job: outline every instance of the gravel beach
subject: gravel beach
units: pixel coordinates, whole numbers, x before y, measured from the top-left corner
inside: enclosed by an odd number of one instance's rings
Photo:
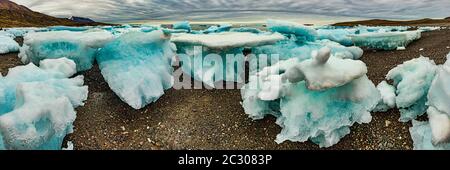
[[[178,90],[170,89],[157,101],[140,110],[135,110],[122,101],[112,92],[103,78],[96,64],[93,69],[82,73],[85,77],[85,84],[89,86],[89,96],[85,106],[77,108],[77,118],[74,124],[74,133],[66,137],[66,141],[72,141],[76,149],[82,150],[125,149],[151,150],[172,149],[258,149],[279,150],[292,149],[301,150],[322,149],[310,142],[301,143],[289,142],[278,144],[274,141],[281,128],[275,124],[275,118],[271,117],[257,121],[252,121],[244,112],[241,103],[240,90]],[[412,141],[409,134],[410,123],[399,123],[399,110],[391,110],[385,113],[373,113],[372,123],[360,125],[354,125],[350,134],[345,137],[337,144],[329,148],[321,148],[334,150],[345,149],[359,150],[398,149],[412,149]],[[450,51],[450,30],[443,30],[423,33],[421,39],[412,43],[403,51],[380,51],[366,50],[361,60],[367,64],[369,78],[376,84],[382,81],[389,70],[406,61],[421,56],[429,57],[439,64],[445,63],[445,57]],[[0,72],[5,76],[8,69],[21,64],[16,53],[0,55]]]

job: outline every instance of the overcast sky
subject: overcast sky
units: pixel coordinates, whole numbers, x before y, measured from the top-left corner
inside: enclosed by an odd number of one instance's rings
[[[217,18],[222,15],[228,17],[239,16],[243,14],[250,15],[249,13],[265,14],[269,13],[286,12],[294,14],[298,16],[303,14],[322,15],[333,17],[341,16],[348,17],[397,19],[437,18],[441,18],[450,16],[450,0],[11,0],[17,3],[28,7],[36,11],[59,17],[78,16],[88,17],[98,21],[108,21],[112,22],[117,21],[144,20],[194,20],[197,18]],[[213,12],[213,16],[207,14]]]

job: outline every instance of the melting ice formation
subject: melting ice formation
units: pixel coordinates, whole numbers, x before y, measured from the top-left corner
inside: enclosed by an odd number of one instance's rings
[[[427,109],[426,102],[427,104],[427,97],[428,91],[433,80],[437,68],[434,62],[428,58],[424,57],[421,57],[408,61],[407,61],[391,70],[387,75],[386,78],[394,81],[394,87],[384,84],[380,84],[382,91],[383,96],[387,98],[392,97],[390,90],[395,87],[396,91],[395,90],[395,106],[399,109],[401,114],[400,121],[405,122],[412,120],[425,113]],[[385,109],[393,108],[392,103],[388,102],[394,100],[394,99],[386,99],[386,103],[381,104],[383,105],[390,106]],[[388,87],[382,87],[384,86],[388,86]]]
[[[349,127],[356,123],[369,123],[371,119],[370,111],[373,110],[381,99],[380,95],[374,84],[365,75],[367,71],[365,64],[360,61],[349,59],[343,59],[333,56],[329,48],[323,48],[312,54],[314,57],[302,61],[297,58],[281,61],[255,74],[250,76],[250,82],[241,89],[244,110],[252,119],[261,119],[267,115],[273,115],[277,117],[277,124],[283,128],[281,133],[277,137],[276,141],[280,143],[287,140],[301,142],[310,140],[322,147],[328,147],[337,143],[341,138],[350,133]]]
[[[107,31],[97,30],[92,30],[94,31],[80,32],[62,31],[44,32],[28,33],[24,38],[24,44],[20,49],[19,59],[26,64],[31,62],[38,65],[40,61],[44,59],[61,58],[66,57],[76,62],[78,71],[84,71],[90,69],[94,61],[97,50],[105,44],[113,39],[113,35]]]
[[[67,134],[72,133],[73,123],[75,119],[76,115],[74,108],[82,106],[88,95],[88,87],[83,85],[83,76],[79,76],[72,78],[68,78],[76,73],[75,64],[72,60],[63,58],[59,59],[49,59],[41,61],[39,68],[32,63],[24,66],[18,66],[9,70],[8,76],[4,77],[0,76],[0,149],[34,149],[57,150],[61,149],[63,139]]]
[[[447,61],[445,64],[438,66],[437,72],[435,77],[431,84],[428,94],[428,105],[429,107],[427,111],[429,122],[418,122],[414,121],[413,126],[410,130],[414,143],[414,149],[427,149],[425,150],[434,149],[450,149],[450,108],[448,103],[450,100],[450,90],[449,86],[450,80],[450,53],[447,57]]]
[[[176,54],[173,52],[177,49],[169,41],[170,38],[161,31],[154,31],[149,33],[134,32],[125,34],[104,46],[99,52],[97,59],[99,65],[103,76],[113,91],[125,102],[135,109],[139,109],[156,100],[164,94],[164,90],[172,87],[174,81],[172,75],[171,59]]]
[[[231,24],[224,24],[199,31],[193,31],[188,21],[175,23],[173,29],[164,29],[159,26],[143,25],[138,27],[129,25],[93,27],[59,27],[20,29],[9,29],[0,32],[0,39],[7,36],[9,43],[16,36],[24,36],[24,46],[20,48],[20,58],[25,63],[35,63],[11,69],[38,72],[38,78],[21,71],[11,71],[7,77],[0,77],[0,149],[60,149],[63,136],[70,132],[75,115],[73,108],[81,105],[87,95],[87,87],[83,86],[83,77],[68,78],[78,71],[89,70],[96,58],[103,75],[111,88],[124,102],[137,109],[157,100],[173,83],[171,60],[177,48],[179,53],[187,54],[178,57],[183,61],[182,69],[194,78],[214,87],[214,82],[221,80],[243,82],[243,78],[239,76],[244,64],[244,49],[255,55],[247,56],[250,63],[250,81],[242,90],[243,106],[246,113],[254,119],[260,119],[269,114],[277,117],[277,123],[284,129],[277,137],[277,142],[310,140],[324,147],[332,146],[350,131],[349,127],[356,123],[368,123],[371,119],[370,111],[384,111],[390,108],[397,107],[401,108],[403,121],[410,120],[428,110],[429,122],[416,123],[411,130],[416,148],[446,148],[448,141],[448,122],[449,110],[444,103],[448,100],[445,86],[448,72],[445,66],[436,67],[431,61],[423,59],[406,63],[390,72],[388,79],[394,80],[394,87],[384,82],[375,87],[365,75],[367,71],[365,64],[358,60],[362,55],[364,50],[353,45],[378,49],[392,50],[404,47],[413,40],[420,38],[420,32],[435,28],[424,28],[417,31],[406,31],[408,27],[368,27],[338,28],[324,27],[316,28],[283,21],[269,20],[267,24],[268,32],[249,27],[233,28]],[[3,43],[8,41],[0,40],[0,52],[7,46],[7,53],[16,50]],[[203,60],[205,55],[211,53],[219,54],[211,60]],[[266,64],[257,63],[264,57],[270,60]],[[227,54],[233,54],[237,57],[225,60]],[[23,111],[30,115],[25,119],[20,116]],[[29,90],[43,87],[49,90],[37,91]],[[28,111],[30,107],[44,108]],[[22,79],[16,78],[19,73],[24,75]],[[42,105],[56,105],[50,109]],[[194,49],[197,44],[203,48]],[[423,80],[418,83],[410,83],[418,80]],[[21,133],[20,139],[14,137]],[[278,54],[277,58],[269,54]],[[50,97],[44,98],[43,93]],[[410,87],[402,84],[414,85]],[[177,45],[172,44],[169,39]]]
[[[2,32],[0,32],[0,54],[7,54],[5,53],[15,52],[19,51],[20,46],[19,45],[13,38],[10,34],[2,34]]]
[[[410,43],[413,41],[421,38],[421,31],[405,31],[403,32],[375,32],[356,35],[350,35],[351,38],[353,42],[356,46],[363,47],[367,47],[373,49],[394,50],[398,48],[404,48]]]
[[[172,37],[171,41],[177,45],[179,57],[183,63],[182,67],[183,71],[198,80],[202,81],[211,87],[215,87],[214,83],[222,80],[241,83],[244,81],[240,75],[244,69],[237,69],[244,66],[244,57],[242,53],[244,47],[250,47],[261,46],[269,44],[273,44],[286,38],[284,36],[278,33],[257,34],[246,32],[222,32],[224,33],[208,34],[176,34]],[[238,66],[234,66],[236,62]]]

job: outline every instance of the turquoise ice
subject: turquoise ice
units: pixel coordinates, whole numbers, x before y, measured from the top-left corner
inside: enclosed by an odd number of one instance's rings
[[[187,21],[181,21],[183,22],[178,22],[173,24],[173,29],[180,29],[187,30],[189,33],[192,29],[189,22]]]
[[[77,65],[77,70],[82,71],[89,70],[92,66],[98,49],[102,47],[114,38],[112,34],[106,31],[100,30],[92,30],[94,31],[78,32],[62,31],[44,32],[28,33],[24,38],[24,44],[20,49],[19,59],[26,64],[31,62],[38,65],[41,60],[48,59],[62,58],[64,57],[73,60]]]
[[[41,61],[41,67],[38,67],[31,63],[24,66],[20,66],[10,69],[6,77],[0,77],[0,149],[33,149],[56,150],[61,149],[62,143],[65,136],[73,131],[73,123],[76,117],[75,108],[83,105],[83,101],[87,100],[88,91],[88,87],[83,85],[83,76],[78,76],[73,78],[69,78],[76,72],[74,62],[65,58],[59,59],[49,59]]]
[[[157,100],[164,94],[164,90],[171,88],[174,82],[172,75],[171,59],[174,56],[175,46],[169,42],[170,36],[165,34],[160,30],[148,33],[136,32],[126,33],[103,47],[96,58],[103,76],[110,87],[121,99],[135,109],[139,109],[144,107],[148,104]]]
[[[281,133],[277,135],[276,142],[280,143],[288,140],[290,141],[303,142],[310,140],[322,147],[329,147],[337,143],[341,138],[350,133],[350,127],[356,123],[369,123],[371,119],[370,111],[373,110],[381,99],[380,95],[374,84],[365,75],[367,71],[365,64],[360,61],[349,59],[342,59],[331,54],[331,49],[327,48],[323,48],[314,52],[312,58],[304,60],[297,58],[293,58],[281,61],[263,69],[259,72],[250,76],[250,82],[241,89],[244,110],[252,119],[261,119],[268,115],[273,115],[277,117],[277,124],[282,127]]]
[[[394,87],[396,87],[396,98],[395,96],[396,105],[400,110],[401,116],[399,121],[406,122],[414,119],[419,116],[424,114],[429,106],[426,106],[427,100],[427,94],[435,75],[437,67],[434,62],[428,58],[424,57],[421,57],[407,61],[391,70],[389,72],[386,77],[389,80],[394,80]]]
[[[350,36],[353,42],[356,46],[362,47],[366,47],[371,49],[394,50],[398,48],[403,48],[407,47],[407,45],[415,40],[420,39],[421,37],[421,31],[406,31],[402,32],[373,32],[365,33],[361,34],[351,35]]]
[[[5,34],[4,35],[0,34],[0,54],[4,54],[12,52],[16,52],[19,51],[20,46],[19,45],[14,39],[9,36],[4,36]]]

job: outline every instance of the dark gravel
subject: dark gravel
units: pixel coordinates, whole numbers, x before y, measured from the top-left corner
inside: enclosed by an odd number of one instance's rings
[[[77,116],[74,133],[68,136],[65,140],[74,142],[75,149],[85,150],[90,149],[137,149],[150,150],[169,149],[297,149],[302,150],[321,149],[316,145],[310,142],[300,143],[286,142],[278,145],[274,142],[276,135],[280,132],[281,128],[275,124],[275,119],[271,117],[258,121],[253,121],[246,116],[240,104],[241,99],[239,90],[168,90],[165,95],[156,102],[140,110],[134,110],[122,101],[111,91],[101,75],[97,66],[81,74],[85,75],[85,84],[89,86],[89,96],[85,106],[77,108]],[[398,110],[391,110],[385,113],[373,113],[373,119],[370,124],[358,125],[353,126],[351,134],[346,136],[336,145],[326,149],[412,149],[412,143],[408,130],[411,124],[398,122],[399,114]],[[389,70],[405,61],[424,55],[434,60],[439,64],[444,63],[446,54],[450,51],[446,46],[450,46],[450,30],[444,30],[424,33],[422,39],[413,43],[404,51],[366,51],[362,59],[367,64],[369,72],[368,76],[376,84],[382,81]],[[0,71],[5,75],[7,69],[20,64],[16,54],[0,55]],[[418,50],[423,47],[423,51]]]

